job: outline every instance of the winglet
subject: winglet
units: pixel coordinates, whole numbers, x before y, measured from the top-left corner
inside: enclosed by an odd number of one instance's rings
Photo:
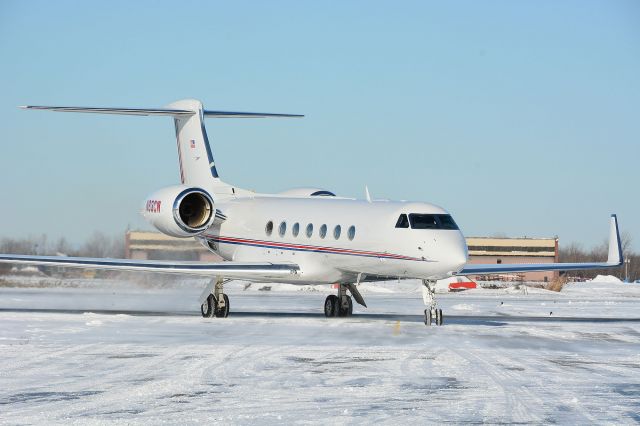
[[[617,216],[614,214],[611,215],[610,224],[609,249],[608,254],[607,264],[614,266],[618,266],[622,265],[624,261],[618,225]]]

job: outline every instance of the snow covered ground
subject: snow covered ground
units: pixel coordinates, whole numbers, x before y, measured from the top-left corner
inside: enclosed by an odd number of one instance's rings
[[[325,319],[321,306],[330,289],[296,291],[288,286],[252,286],[245,290],[243,284],[227,286],[233,315],[226,319],[202,319],[195,302],[205,283],[197,280],[157,288],[104,280],[74,280],[55,287],[0,287],[0,424],[66,423],[79,424],[218,423],[251,424],[403,422],[617,424],[640,423],[640,285],[609,283],[570,283],[561,294],[538,289],[473,290],[437,296],[445,315],[446,326],[426,328],[421,322],[422,301],[417,282],[365,285],[362,292],[370,308],[356,307],[352,319]]]

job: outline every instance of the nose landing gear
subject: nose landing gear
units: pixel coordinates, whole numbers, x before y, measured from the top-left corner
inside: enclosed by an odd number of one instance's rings
[[[424,303],[427,308],[424,312],[424,321],[426,326],[431,326],[433,322],[440,327],[443,323],[443,317],[442,310],[438,308],[435,296],[435,290],[436,280],[422,280],[423,287],[422,288],[423,299]]]

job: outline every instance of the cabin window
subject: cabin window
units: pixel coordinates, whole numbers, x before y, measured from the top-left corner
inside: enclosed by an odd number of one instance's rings
[[[309,238],[311,238],[313,234],[313,224],[309,223],[306,228],[306,236]]]
[[[293,237],[297,237],[299,233],[299,229],[300,227],[299,223],[296,222],[292,227],[292,233]]]
[[[401,214],[398,219],[395,227],[398,228],[409,228],[409,221],[406,214]]]
[[[355,236],[355,232],[356,232],[355,226],[350,226],[350,228],[348,230],[348,238],[349,240],[353,240]]]
[[[341,232],[341,227],[340,225],[336,225],[334,229],[333,235],[336,240],[340,238]]]
[[[265,232],[267,236],[271,236],[271,235],[273,231],[273,226],[274,226],[272,221],[268,221],[265,228]]]
[[[320,238],[325,238],[327,233],[327,226],[328,225],[324,224],[320,227],[319,234]]]
[[[286,222],[283,221],[279,226],[279,235],[282,237],[284,237],[286,232],[286,228],[287,228]]]

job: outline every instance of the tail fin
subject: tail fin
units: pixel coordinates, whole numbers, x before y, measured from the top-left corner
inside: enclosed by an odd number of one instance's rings
[[[204,119],[202,102],[196,100],[181,100],[166,106],[175,110],[187,110],[193,113],[189,115],[175,115],[174,120],[181,180],[183,184],[207,187],[211,184],[212,180],[220,180],[215,164],[203,120]]]
[[[304,117],[300,115],[216,111],[204,110],[202,102],[192,99],[185,99],[170,104],[165,108],[154,109],[132,108],[63,107],[49,106],[24,106],[20,108],[29,109],[50,110],[60,112],[73,112],[132,115],[159,115],[170,116],[174,117],[181,180],[183,184],[198,186],[210,190],[214,193],[229,194],[233,193],[231,185],[226,184],[220,180],[215,163],[203,121],[205,117],[210,118],[253,118],[276,117]]]

